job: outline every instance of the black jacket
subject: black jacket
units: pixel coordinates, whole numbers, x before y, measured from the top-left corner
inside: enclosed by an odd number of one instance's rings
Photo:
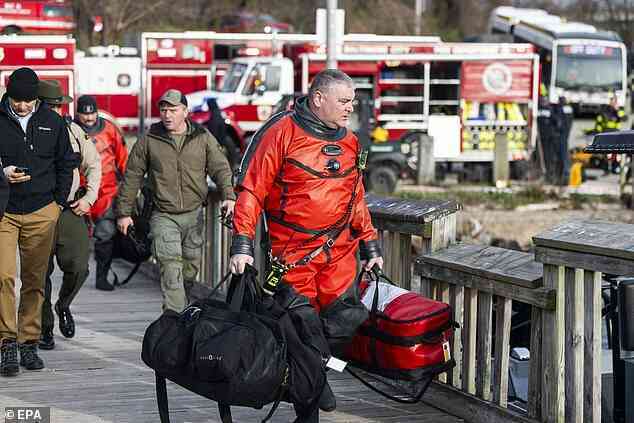
[[[25,214],[33,212],[54,201],[61,205],[65,205],[70,191],[74,168],[78,165],[76,156],[72,151],[67,130],[63,119],[44,104],[40,103],[28,123],[26,134],[9,108],[8,99],[6,93],[0,102],[0,133],[2,137],[0,143],[0,156],[3,168],[11,165],[28,167],[31,180],[23,183],[10,185],[9,200],[6,209],[6,213]]]

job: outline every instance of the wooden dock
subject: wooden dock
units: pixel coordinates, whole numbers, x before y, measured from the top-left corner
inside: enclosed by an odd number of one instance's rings
[[[160,315],[161,297],[158,281],[146,269],[139,272],[129,285],[111,292],[97,291],[94,287],[94,275],[90,276],[72,307],[77,325],[77,335],[72,339],[64,339],[55,328],[56,349],[49,351],[40,351],[46,365],[45,370],[34,372],[23,371],[17,378],[0,378],[0,411],[4,413],[4,407],[25,406],[51,407],[51,423],[58,423],[133,423],[159,423],[154,386],[154,374],[140,359],[142,337],[147,325]],[[426,404],[405,405],[389,401],[367,389],[348,375],[328,373],[338,404],[337,411],[330,413],[321,413],[321,422],[393,422],[458,423],[464,421]],[[171,419],[172,423],[199,423],[220,422],[216,403],[196,395],[168,382]],[[234,422],[259,422],[268,410],[233,408]],[[291,406],[282,403],[271,422],[290,422],[295,417]],[[56,300],[61,276],[56,270],[54,285]],[[117,270],[126,268],[115,265]]]

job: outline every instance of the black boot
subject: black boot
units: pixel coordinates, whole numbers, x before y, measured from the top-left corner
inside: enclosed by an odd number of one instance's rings
[[[44,368],[44,364],[42,360],[37,354],[38,344],[37,340],[32,342],[26,343],[19,345],[20,353],[20,365],[24,367],[28,370],[39,370]]]
[[[18,356],[18,347],[17,342],[13,339],[4,339],[0,347],[0,376],[14,376],[18,375],[19,371]]]
[[[55,347],[55,342],[53,333],[53,329],[43,329],[41,335],[40,334],[39,348],[43,350],[53,350]]]
[[[95,259],[97,264],[96,275],[96,289],[106,291],[114,291],[114,286],[108,282],[107,278],[110,268],[112,260],[113,241],[109,241],[103,242],[95,243]]]
[[[326,412],[333,412],[336,408],[336,399],[330,387],[327,381],[322,392],[319,399],[319,409]]]
[[[64,308],[60,307],[60,303],[58,301],[55,306],[55,311],[58,316],[59,325],[59,329],[63,336],[67,338],[73,338],[75,334],[75,325],[73,317],[68,307]]]

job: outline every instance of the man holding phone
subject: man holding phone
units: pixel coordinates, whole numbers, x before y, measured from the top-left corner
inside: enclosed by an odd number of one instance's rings
[[[45,282],[45,296],[42,312],[42,331],[39,348],[43,350],[53,350],[55,346],[53,331],[55,320],[53,313],[51,276],[55,268],[54,257],[63,275],[62,283],[54,308],[59,320],[60,333],[68,339],[75,336],[75,323],[70,309],[70,305],[87,278],[89,273],[89,234],[86,216],[97,199],[101,178],[101,161],[95,145],[79,125],[72,121],[70,116],[63,116],[63,106],[72,102],[72,97],[64,94],[58,81],[40,81],[38,96],[40,100],[54,112],[65,118],[72,150],[80,162],[79,167],[74,169],[72,187],[68,199],[68,206],[63,211],[58,221],[53,249],[50,259]]]
[[[171,88],[163,94],[158,103],[161,121],[152,125],[147,133],[137,141],[131,152],[116,208],[117,226],[122,233],[126,234],[133,222],[131,217],[137,195],[146,174],[152,191],[154,208],[150,222],[150,228],[153,241],[153,254],[159,264],[161,285],[164,300],[163,308],[181,312],[187,304],[188,293],[195,282],[200,268],[203,239],[202,205],[206,201],[208,193],[207,176],[211,177],[219,189],[223,201],[222,205],[225,215],[230,215],[233,211],[235,195],[232,188],[230,166],[217,141],[207,129],[189,120],[186,97],[179,91]]]
[[[63,119],[37,100],[39,78],[30,68],[19,68],[12,73],[8,80],[7,91],[0,102],[0,131],[3,135],[0,152],[4,172],[10,184],[10,194],[5,214],[0,223],[0,372],[0,376],[17,376],[21,365],[28,370],[42,369],[45,365],[37,353],[41,329],[41,313],[44,294],[44,281],[52,246],[55,227],[62,210],[66,204],[72,182],[73,170],[77,165],[77,160],[72,151]],[[15,249],[19,249],[21,286],[19,308],[16,303],[15,286],[17,267]]]

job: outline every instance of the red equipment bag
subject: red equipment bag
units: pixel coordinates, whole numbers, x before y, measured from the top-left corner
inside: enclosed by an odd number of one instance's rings
[[[421,385],[413,396],[417,402],[424,392],[433,377],[450,369],[456,365],[452,357],[449,343],[456,325],[452,318],[451,306],[395,286],[378,268],[365,274],[370,278],[360,276],[360,284],[361,300],[370,312],[370,317],[359,329],[346,351],[346,357],[352,366],[359,368],[371,374],[392,380],[417,383]]]

